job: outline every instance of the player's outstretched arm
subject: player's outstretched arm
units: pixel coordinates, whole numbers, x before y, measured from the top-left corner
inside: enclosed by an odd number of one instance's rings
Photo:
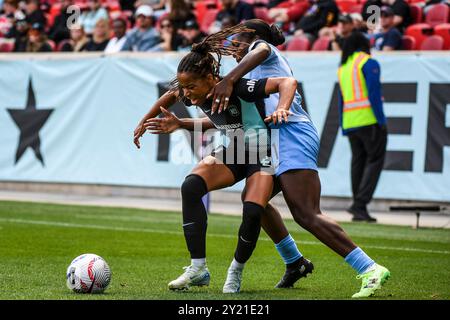
[[[266,95],[279,92],[279,98],[278,105],[276,109],[273,114],[266,117],[264,121],[267,122],[273,122],[273,124],[284,122],[282,121],[288,122],[288,116],[293,113],[290,110],[297,88],[297,82],[295,78],[291,77],[280,77],[276,78],[268,78],[266,83],[265,90]]]
[[[188,118],[184,118],[180,119],[166,109],[161,106],[161,110],[164,116],[165,117],[159,118],[153,118],[147,119],[144,123],[144,128],[153,134],[162,134],[164,133],[169,134],[173,132],[178,129],[185,129],[190,131],[194,131],[196,127],[201,127],[202,131],[213,128],[214,126],[210,120],[206,117],[198,119]]]
[[[177,100],[177,94],[171,91],[168,91],[159,98],[153,105],[150,109],[148,113],[141,119],[134,131],[134,144],[140,149],[140,143],[139,138],[144,134],[146,130],[144,126],[145,121],[152,118],[156,118],[161,112],[160,106],[163,106],[167,108],[171,107]]]

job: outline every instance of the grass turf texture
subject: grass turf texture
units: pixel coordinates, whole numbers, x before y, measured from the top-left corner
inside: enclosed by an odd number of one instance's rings
[[[211,276],[210,286],[201,288],[195,287],[186,292],[172,292],[167,289],[167,284],[183,272],[182,267],[190,263],[182,231],[180,213],[118,208],[59,205],[5,201],[0,203],[0,299],[225,299],[350,299],[351,295],[359,290],[361,282],[355,278],[356,274],[340,257],[290,220],[286,220],[287,226],[305,257],[311,259],[316,266],[313,274],[298,281],[293,289],[273,289],[284,272],[284,265],[268,236],[262,231],[256,250],[244,270],[241,295],[225,295],[221,293],[227,270],[235,248],[240,217],[213,214],[209,215],[207,246],[207,261]],[[388,226],[359,223],[340,224],[357,244],[379,263],[390,269],[392,277],[372,299],[450,299],[450,231],[442,229],[424,229],[414,230],[409,227]],[[75,294],[65,286],[65,272],[71,260],[82,253],[94,253],[103,257],[110,265],[112,272],[112,282],[104,294],[95,295]]]

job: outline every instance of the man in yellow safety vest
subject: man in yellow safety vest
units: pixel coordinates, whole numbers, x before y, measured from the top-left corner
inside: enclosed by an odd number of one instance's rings
[[[370,41],[361,33],[355,32],[344,42],[340,66],[338,72],[340,90],[339,105],[341,127],[344,135],[348,136],[352,152],[351,171],[351,179],[353,198],[353,203],[347,211],[354,215],[352,221],[359,221],[376,222],[376,219],[370,216],[367,210],[367,205],[371,201],[383,167],[386,150],[387,140],[386,120],[383,110],[380,77],[380,67],[377,61],[370,57]]]

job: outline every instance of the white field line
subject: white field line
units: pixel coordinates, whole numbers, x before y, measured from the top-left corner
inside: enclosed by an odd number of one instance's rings
[[[60,222],[50,221],[34,220],[16,219],[0,218],[0,221],[5,222],[12,223],[27,224],[40,225],[61,227],[74,228],[80,228],[104,230],[132,232],[157,233],[178,235],[182,236],[184,232],[152,229],[147,228],[143,229],[139,228],[115,227],[89,224],[83,224]],[[450,251],[420,249],[416,248],[400,247],[378,246],[366,245],[365,248],[368,248],[384,250],[407,251],[414,252],[443,254],[450,254]],[[209,233],[208,236],[212,237],[231,238],[235,239],[235,235]],[[322,243],[313,241],[297,241],[298,244],[303,245],[323,245]],[[266,241],[271,241],[271,239],[262,236],[259,240]]]

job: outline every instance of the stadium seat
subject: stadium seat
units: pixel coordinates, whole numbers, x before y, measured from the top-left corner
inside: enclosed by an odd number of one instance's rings
[[[358,4],[358,0],[337,0],[336,3],[340,11],[343,12],[350,13],[350,11],[349,11],[351,7]]]
[[[416,48],[420,48],[421,43],[428,37],[432,35],[433,33],[433,28],[429,25],[425,23],[421,23],[419,24],[415,24],[408,27],[407,28],[405,32],[405,35],[411,36],[415,38],[416,44]]]
[[[348,10],[349,10],[348,13],[358,13],[360,14],[362,12],[364,4],[352,4],[354,5],[350,6]]]
[[[423,20],[423,14],[422,7],[416,4],[412,4],[411,6],[410,4],[411,22],[413,24],[421,23]]]
[[[52,51],[56,51],[56,45],[54,41],[49,39],[48,38],[47,42],[50,46],[52,49]]]
[[[277,49],[281,51],[285,51],[286,49],[286,44],[280,44],[282,45],[278,45],[277,48]]]
[[[64,45],[70,43],[70,40],[68,39],[64,39],[66,40],[63,40],[60,42],[59,43],[57,46],[56,51],[61,52]]]
[[[208,33],[208,30],[211,25],[212,24],[213,24],[219,11],[219,9],[208,9],[204,14],[202,20],[197,20],[200,21],[200,28],[202,32]]]
[[[302,36],[295,36],[297,37],[293,37],[286,47],[286,51],[306,51],[310,49],[310,43],[308,39],[306,37]]]
[[[434,31],[435,34],[440,36],[443,38],[444,42],[444,50],[450,50],[450,23],[444,23],[446,24],[442,24],[435,26]]]
[[[433,35],[425,39],[422,43],[420,47],[420,50],[443,50],[444,46],[444,41],[442,37],[437,35]]]
[[[269,16],[268,14],[269,10],[267,7],[255,7],[254,9],[255,17],[259,19],[263,20],[269,23],[272,23],[273,21]]]
[[[416,41],[414,37],[410,36],[403,36],[402,39],[402,46],[403,50],[415,50],[416,48]]]
[[[311,51],[327,51],[330,43],[330,39],[327,37],[319,37],[314,43],[311,49]]]
[[[439,24],[445,23],[449,22],[450,9],[448,8],[450,7],[445,4],[434,4],[428,11],[425,17],[425,23],[426,23],[433,27]]]
[[[12,42],[2,42],[4,43],[0,43],[0,52],[6,53],[4,52],[12,52],[14,49],[14,43]]]

